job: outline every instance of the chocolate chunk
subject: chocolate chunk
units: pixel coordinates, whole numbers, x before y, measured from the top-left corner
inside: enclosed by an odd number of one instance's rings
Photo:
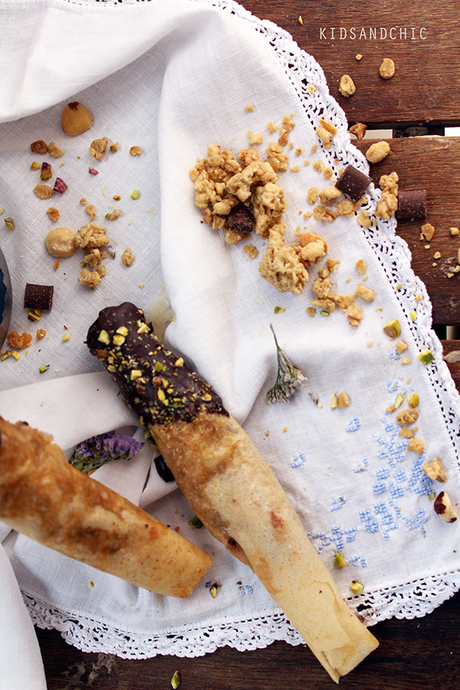
[[[240,203],[232,209],[227,217],[228,226],[229,230],[236,232],[251,233],[254,226],[254,218],[249,209],[245,205],[244,203]]]
[[[422,220],[426,219],[426,190],[414,190],[412,191],[399,191],[398,198],[398,208],[396,213],[398,220]]]
[[[335,185],[341,192],[349,197],[354,201],[358,201],[372,180],[371,178],[357,169],[353,165],[348,165],[345,169],[341,176],[337,181]]]
[[[24,308],[31,309],[52,310],[54,286],[31,284],[27,283],[26,285],[24,299]]]

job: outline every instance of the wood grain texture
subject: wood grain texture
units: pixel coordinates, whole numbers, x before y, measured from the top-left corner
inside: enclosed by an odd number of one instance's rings
[[[401,190],[427,189],[427,221],[398,221],[397,234],[406,241],[412,254],[412,266],[415,273],[425,282],[433,307],[433,320],[434,324],[455,325],[460,324],[460,272],[451,278],[446,277],[457,264],[460,236],[451,236],[450,227],[460,228],[460,137],[410,137],[390,140],[391,153],[379,163],[371,165],[370,173],[377,187],[381,175],[396,171],[399,177]],[[431,242],[422,241],[420,229],[424,222],[430,222],[436,230]],[[375,140],[354,140],[355,145],[364,153]],[[436,251],[442,255],[438,260],[434,258]]]
[[[400,0],[372,0],[368,2],[338,2],[334,0],[325,0],[321,2],[289,0],[243,0],[242,5],[258,17],[274,22],[289,32],[301,48],[315,57],[323,69],[332,95],[336,98],[345,111],[350,122],[361,121],[374,128],[423,124],[460,124],[460,33],[458,29],[459,8],[457,0],[434,4],[425,0],[404,3]],[[339,93],[340,77],[348,73],[356,83],[356,93],[347,99]],[[396,66],[395,77],[384,81],[377,72],[384,57],[392,57]],[[355,60],[358,53],[363,55],[362,61]]]

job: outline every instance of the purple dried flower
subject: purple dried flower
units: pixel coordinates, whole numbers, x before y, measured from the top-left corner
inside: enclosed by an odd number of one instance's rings
[[[125,435],[118,435],[113,431],[93,437],[84,441],[77,446],[70,461],[72,465],[81,471],[86,472],[91,472],[108,462],[121,459],[129,460],[137,454],[145,444],[137,441],[133,437]]]

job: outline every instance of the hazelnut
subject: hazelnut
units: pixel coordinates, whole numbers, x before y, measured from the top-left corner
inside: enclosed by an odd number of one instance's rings
[[[47,235],[45,239],[46,246],[50,254],[55,257],[69,257],[75,252],[76,248],[74,232],[70,229],[65,227],[59,227],[51,230]]]
[[[66,105],[61,114],[61,121],[64,132],[70,136],[74,136],[83,133],[91,127],[93,120],[87,108],[78,102],[73,102]]]
[[[458,516],[452,505],[451,501],[448,495],[445,491],[441,491],[435,499],[434,504],[434,509],[437,514],[445,521],[449,523],[455,522]]]

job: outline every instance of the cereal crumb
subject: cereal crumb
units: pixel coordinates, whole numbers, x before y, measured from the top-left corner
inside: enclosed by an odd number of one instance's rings
[[[366,263],[361,259],[356,263],[355,267],[360,275],[364,275],[366,273],[367,267]]]
[[[51,220],[56,221],[58,220],[60,215],[58,209],[54,207],[49,207],[47,210],[47,212]]]
[[[32,341],[32,336],[30,333],[24,332],[20,334],[16,331],[11,331],[7,336],[8,343],[13,347],[19,350],[29,347]]]
[[[39,183],[34,187],[34,192],[38,198],[43,199],[49,199],[53,194],[53,188],[48,185]]]
[[[122,257],[122,261],[124,265],[128,267],[131,266],[134,260],[134,256],[129,248],[128,248],[123,252]]]
[[[252,259],[256,258],[259,252],[255,246],[251,244],[248,244],[243,247],[243,252],[245,252],[248,256],[248,257]]]
[[[382,141],[376,142],[370,146],[366,153],[366,157],[369,162],[374,163],[379,162],[385,158],[391,151],[389,143],[383,140]]]
[[[394,61],[390,58],[384,58],[379,68],[379,72],[380,76],[384,79],[389,79],[393,77],[395,73],[395,65]]]
[[[431,241],[435,232],[435,229],[432,224],[428,223],[425,224],[421,226],[421,239],[424,239],[428,241]]]
[[[61,157],[63,154],[63,150],[56,145],[54,141],[53,141],[49,143],[48,149],[49,153],[52,157],[57,158]]]
[[[91,154],[93,160],[101,160],[103,157],[107,148],[108,142],[107,136],[99,139],[94,139],[90,145],[89,150]]]
[[[251,104],[246,104],[245,109],[246,111],[250,112],[254,112],[254,106]]]
[[[363,55],[359,53],[355,56],[355,58],[357,61],[361,61],[363,57]]]
[[[95,219],[96,215],[96,211],[95,206],[91,204],[87,204],[85,207],[85,210],[86,214],[90,216],[90,220],[92,221]]]
[[[273,133],[277,131],[278,127],[273,120],[270,120],[266,127],[266,128],[269,132]]]
[[[314,317],[316,313],[316,309],[313,307],[308,307],[306,308],[306,312],[310,317]]]
[[[342,95],[348,98],[353,95],[356,91],[356,87],[350,75],[345,74],[340,78],[339,90]]]
[[[39,328],[41,329],[37,329],[36,335],[36,339],[38,340],[42,340],[46,335],[46,330]]]
[[[142,148],[139,146],[132,146],[129,151],[130,156],[137,156],[141,154],[142,152]]]
[[[361,140],[364,136],[367,130],[367,126],[365,124],[361,123],[356,123],[350,127],[349,131],[356,136],[358,140]]]
[[[452,227],[451,226],[450,231],[451,236],[458,236],[460,233],[460,229],[455,227]]]

